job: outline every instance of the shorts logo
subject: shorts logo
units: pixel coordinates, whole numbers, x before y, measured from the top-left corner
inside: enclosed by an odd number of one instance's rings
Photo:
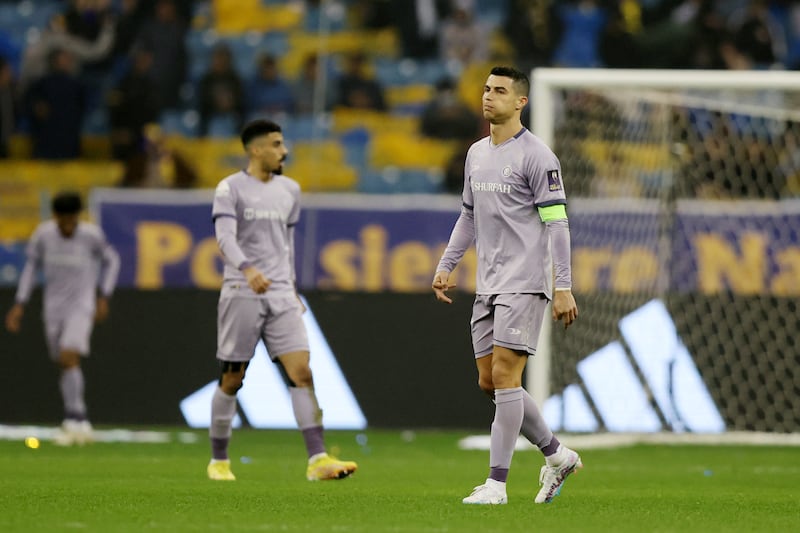
[[[509,334],[514,335],[519,335],[521,334],[521,330],[517,328],[513,328],[510,327],[506,328],[506,330]]]
[[[502,172],[501,172],[503,177],[509,177],[512,173],[512,169],[510,165],[506,165],[502,170]]]
[[[556,169],[547,171],[548,188],[550,192],[562,190],[561,179],[560,180],[559,170]]]

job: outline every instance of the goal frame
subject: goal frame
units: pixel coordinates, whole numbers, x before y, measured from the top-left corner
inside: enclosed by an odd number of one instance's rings
[[[550,147],[554,143],[556,91],[563,89],[578,89],[582,87],[594,89],[627,89],[638,88],[653,89],[716,90],[732,89],[741,90],[800,90],[800,72],[748,70],[620,69],[535,68],[531,71],[530,118],[531,131]],[[550,396],[552,348],[552,321],[546,318],[543,322],[536,354],[528,368],[525,381],[528,389],[540,407]]]

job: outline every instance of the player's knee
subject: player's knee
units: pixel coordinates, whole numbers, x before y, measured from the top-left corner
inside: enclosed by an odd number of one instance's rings
[[[493,398],[494,396],[494,384],[491,378],[489,377],[480,376],[478,380],[478,385],[481,390],[489,396]]]
[[[80,354],[76,352],[70,351],[62,351],[59,355],[57,363],[61,369],[66,370],[80,366]]]
[[[313,386],[313,379],[310,367],[306,365],[294,368],[289,373],[289,378],[293,386],[298,387],[309,387]]]

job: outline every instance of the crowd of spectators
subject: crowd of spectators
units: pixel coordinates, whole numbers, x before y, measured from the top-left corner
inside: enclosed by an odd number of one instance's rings
[[[9,155],[8,141],[14,131],[29,135],[33,158],[66,159],[81,157],[81,129],[88,112],[99,107],[105,110],[112,157],[122,161],[144,157],[152,147],[144,132],[168,110],[196,110],[199,136],[233,133],[251,116],[302,115],[339,106],[390,112],[384,85],[376,75],[370,50],[332,56],[307,55],[296,79],[282,74],[280,58],[264,52],[246,72],[238,69],[231,47],[223,40],[212,50],[207,70],[194,80],[189,74],[191,58],[186,43],[194,15],[203,0],[68,0],[15,58],[0,48],[0,158]],[[418,60],[437,60],[447,67],[430,103],[419,111],[421,134],[468,143],[482,132],[473,108],[458,100],[457,81],[451,76],[472,63],[498,59],[511,62],[525,70],[540,66],[643,68],[737,69],[800,69],[800,0],[578,0],[558,2],[547,0],[504,0],[502,20],[482,20],[477,0],[330,0],[347,11],[349,23],[362,29],[395,28],[402,57]],[[508,44],[508,57],[497,57],[491,43],[498,38]],[[305,9],[319,9],[321,1],[305,0]],[[327,79],[321,96],[316,85],[322,74]],[[451,165],[455,176],[459,173],[457,159]]]

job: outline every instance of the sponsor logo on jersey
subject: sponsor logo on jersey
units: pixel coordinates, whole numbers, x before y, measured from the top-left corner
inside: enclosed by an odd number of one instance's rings
[[[498,183],[492,182],[471,182],[471,188],[473,192],[498,192],[507,194],[511,193],[511,186],[507,184]]]
[[[561,179],[560,180],[559,170],[556,169],[547,171],[548,187],[550,191],[557,191],[562,190]]]
[[[266,219],[271,220],[279,220],[285,222],[286,218],[281,212],[267,209],[245,208],[243,212],[243,216],[244,220],[262,220]]]

